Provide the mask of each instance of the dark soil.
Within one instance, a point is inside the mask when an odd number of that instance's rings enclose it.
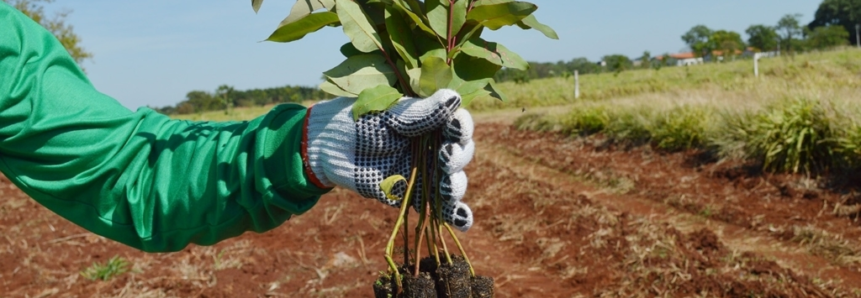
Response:
[[[437,266],[435,257],[429,257],[422,259],[418,278],[406,273],[415,269],[411,266],[407,268],[402,267],[400,272],[403,276],[403,288],[400,292],[390,275],[382,275],[374,284],[374,292],[376,298],[454,298],[493,297],[493,278],[481,276],[470,277],[469,266],[461,256],[451,255],[453,264],[448,264],[444,259],[442,266]]]

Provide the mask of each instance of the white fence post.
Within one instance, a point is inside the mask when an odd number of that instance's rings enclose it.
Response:
[[[760,57],[760,53],[755,53],[753,58],[754,62],[754,69],[755,77],[758,77],[759,73],[758,68],[758,61]]]
[[[574,73],[575,89],[575,99],[579,99],[580,95],[579,82],[579,71],[577,70],[576,69]]]

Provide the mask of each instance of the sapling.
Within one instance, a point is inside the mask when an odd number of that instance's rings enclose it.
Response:
[[[506,26],[517,26],[523,29],[535,29],[554,40],[558,38],[553,29],[539,22],[533,14],[537,9],[536,5],[524,1],[502,0],[297,0],[289,14],[266,40],[277,42],[293,42],[325,27],[342,27],[350,41],[339,49],[346,59],[338,65],[324,73],[325,80],[320,86],[321,90],[336,96],[356,98],[352,113],[355,120],[366,114],[385,110],[404,97],[427,97],[442,88],[455,90],[461,95],[462,105],[467,106],[473,99],[488,96],[505,100],[493,77],[502,67],[525,70],[530,66],[525,60],[502,45],[482,39],[481,34],[485,29],[496,30]],[[439,131],[412,139],[413,159],[411,177],[395,176],[386,178],[379,187],[389,195],[395,184],[407,182],[407,191],[401,201],[401,210],[385,250],[385,257],[396,285],[401,288],[401,276],[393,259],[394,243],[401,226],[406,222],[409,214],[408,207],[414,204],[420,215],[413,243],[414,258],[410,260],[410,250],[405,248],[404,265],[414,264],[413,274],[418,276],[421,250],[424,244],[438,266],[445,262],[452,265],[452,258],[443,236],[444,232],[450,235],[467,263],[469,262],[463,247],[452,230],[442,219],[440,193],[429,186],[437,185],[442,176],[438,171],[433,154],[440,151],[441,137]],[[252,7],[257,12],[263,0],[252,0]],[[404,245],[409,246],[408,230],[404,228]],[[417,205],[410,202],[417,193],[421,199]],[[469,269],[471,276],[476,276],[471,264]],[[420,189],[414,189],[417,184],[421,185]]]

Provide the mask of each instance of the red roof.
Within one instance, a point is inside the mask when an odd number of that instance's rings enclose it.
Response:
[[[687,53],[682,53],[670,54],[669,56],[675,59],[680,59],[678,60],[685,59],[689,59],[696,58],[696,55],[692,52],[685,52]]]

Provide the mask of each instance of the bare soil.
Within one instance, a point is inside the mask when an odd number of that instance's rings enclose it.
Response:
[[[479,274],[493,277],[495,297],[861,297],[861,225],[857,222],[861,205],[857,178],[819,180],[799,175],[774,175],[757,172],[755,166],[734,162],[718,162],[701,152],[664,153],[644,146],[630,148],[603,142],[600,138],[576,139],[556,134],[515,130],[505,120],[481,120],[476,128],[477,154],[467,170],[471,186],[465,199],[475,212],[476,224],[469,232],[458,234]],[[176,253],[146,254],[89,233],[40,206],[2,177],[0,186],[0,297],[374,297],[372,285],[386,265],[382,253],[397,211],[339,188],[324,197],[314,209],[265,234],[248,233],[210,247],[192,246]],[[129,260],[132,271],[106,281],[90,281],[79,274],[95,262],[103,263],[115,255]]]

